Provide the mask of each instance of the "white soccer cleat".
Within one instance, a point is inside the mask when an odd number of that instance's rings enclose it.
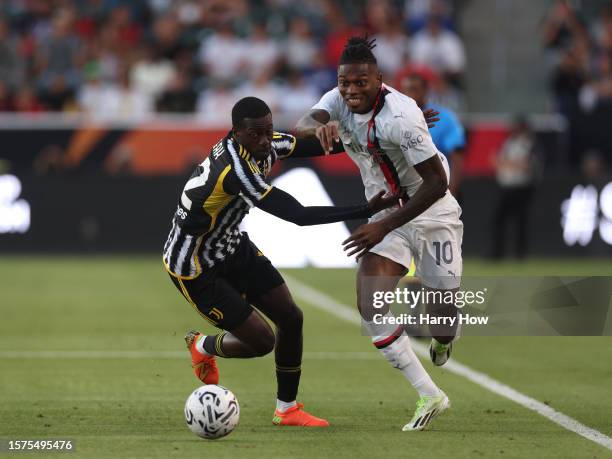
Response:
[[[437,366],[441,366],[445,364],[449,359],[452,351],[453,344],[452,340],[450,343],[446,344],[439,343],[434,337],[432,339],[429,350],[431,361]]]
[[[422,396],[417,402],[417,407],[413,416],[409,423],[402,428],[402,431],[411,431],[424,430],[432,421],[438,415],[446,410],[450,407],[450,401],[444,392],[440,391],[440,396]]]

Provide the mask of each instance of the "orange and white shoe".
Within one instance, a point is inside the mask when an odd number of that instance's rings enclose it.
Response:
[[[276,410],[273,418],[272,423],[276,425],[311,427],[325,427],[329,426],[329,422],[323,419],[314,416],[303,410],[304,405],[301,403],[297,403],[297,405],[290,408],[283,412]]]
[[[187,333],[185,340],[187,347],[191,354],[192,364],[196,377],[205,384],[218,384],[219,380],[219,371],[216,362],[215,356],[203,354],[197,349],[196,344],[202,334],[198,331],[192,330]]]

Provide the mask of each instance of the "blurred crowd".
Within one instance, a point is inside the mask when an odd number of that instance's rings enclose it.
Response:
[[[323,93],[335,85],[337,62],[347,37],[366,33],[377,39],[376,55],[387,82],[392,84],[405,72],[417,72],[427,78],[438,101],[457,110],[463,104],[462,78],[466,63],[464,47],[455,30],[452,2],[448,0],[299,0],[0,0],[0,112],[80,112],[96,119],[129,118],[139,120],[157,112],[174,113],[196,113],[199,118],[213,123],[225,121],[234,101],[247,94],[255,94],[267,101],[275,113],[301,112],[311,107]]]
[[[551,77],[550,82],[557,112],[563,115],[569,122],[569,142],[571,163],[582,165],[583,169],[595,171],[602,169],[604,165],[612,166],[612,138],[609,134],[609,126],[612,121],[612,1],[597,10],[596,14],[589,16],[583,15],[581,10],[575,10],[567,0],[556,0],[552,5],[542,24],[542,32],[546,55]]]

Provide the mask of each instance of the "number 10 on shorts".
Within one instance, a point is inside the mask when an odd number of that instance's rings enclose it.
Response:
[[[453,260],[453,254],[451,242],[449,241],[442,242],[438,241],[434,241],[433,244],[435,251],[436,265],[440,265],[442,260],[446,264],[450,264]]]

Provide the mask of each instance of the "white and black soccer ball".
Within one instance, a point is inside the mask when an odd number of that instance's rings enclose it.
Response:
[[[232,432],[239,422],[239,415],[240,411],[238,402],[235,396],[230,390],[218,385],[204,385],[193,391],[187,399],[184,411],[187,424],[191,431],[195,434],[206,439],[217,439],[225,436]]]

